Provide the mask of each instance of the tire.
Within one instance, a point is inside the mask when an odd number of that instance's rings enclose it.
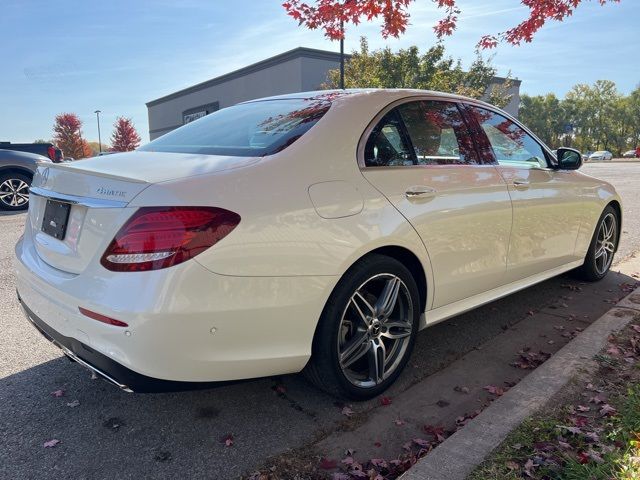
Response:
[[[616,210],[609,204],[604,210],[599,219],[585,259],[584,264],[575,271],[577,277],[584,280],[592,282],[598,281],[606,276],[611,266],[617,245],[619,234],[620,221]]]
[[[307,378],[319,388],[337,397],[362,400],[377,396],[389,387],[397,378],[405,366],[412,352],[419,325],[420,307],[418,287],[410,271],[401,262],[386,256],[374,254],[359,261],[348,270],[333,291],[324,308],[313,341],[312,356],[304,371]],[[381,298],[388,299],[386,304]]]
[[[7,173],[0,176],[0,210],[16,211],[28,209],[29,199],[28,193],[32,180],[28,175],[18,173]]]

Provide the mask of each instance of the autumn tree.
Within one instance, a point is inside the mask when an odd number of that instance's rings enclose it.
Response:
[[[123,152],[135,150],[140,145],[141,139],[136,130],[130,118],[118,117],[114,125],[114,131],[111,138],[112,147],[111,150],[115,152]]]
[[[354,51],[345,65],[345,88],[408,88],[436,90],[464,95],[475,98],[484,98],[500,107],[504,107],[509,103],[511,96],[508,92],[510,80],[500,86],[493,81],[496,71],[489,62],[478,56],[469,69],[463,70],[461,61],[445,55],[445,47],[441,44],[434,46],[422,54],[415,45],[395,52],[388,48],[370,51],[366,38],[362,37],[359,51]],[[339,70],[331,70],[328,75],[327,88],[339,88]]]
[[[53,131],[54,132],[53,141],[64,153],[65,157],[70,157],[74,159],[79,159],[88,157],[92,155],[92,151],[86,141],[82,136],[82,130],[81,132],[82,123],[78,116],[73,113],[63,113],[56,116]]]
[[[385,39],[390,36],[398,37],[405,31],[410,19],[409,8],[415,0],[317,0],[307,2],[303,0],[287,0],[282,4],[287,13],[301,24],[311,29],[322,29],[327,37],[333,40],[343,38],[344,32],[343,25],[352,24],[356,25],[364,21],[382,18],[382,35]],[[500,42],[518,45],[524,42],[531,42],[535,34],[549,21],[562,21],[571,16],[576,9],[587,0],[513,0],[514,4],[521,4],[529,10],[521,23],[506,31],[482,36],[478,43],[479,48],[493,48]],[[458,5],[458,0],[430,0],[443,10],[443,16],[433,28],[438,38],[451,35],[455,30],[461,11]],[[619,3],[620,0],[596,0],[602,5],[609,3]],[[488,7],[491,1],[485,0]]]

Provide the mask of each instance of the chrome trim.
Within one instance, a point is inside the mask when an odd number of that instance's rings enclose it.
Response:
[[[506,112],[494,106],[483,101],[456,95],[449,96],[425,92],[425,94],[416,94],[394,100],[378,112],[363,132],[359,139],[356,152],[358,165],[361,170],[368,169],[393,168],[429,168],[447,166],[454,166],[452,165],[423,165],[401,166],[371,167],[366,166],[364,156],[364,150],[368,139],[371,133],[382,117],[392,109],[402,104],[414,101],[439,101],[453,103],[463,107],[466,104],[475,105],[503,116],[514,123],[521,128],[535,140],[549,156],[555,159],[555,156],[549,147],[536,136],[533,132],[512,116]],[[475,167],[484,166],[496,167],[501,165],[497,162],[492,164],[460,164],[457,166],[471,166]],[[547,167],[548,170],[558,171],[558,168]]]
[[[75,205],[80,205],[92,208],[123,208],[130,202],[115,200],[94,198],[65,194],[55,192],[38,187],[30,187],[30,194],[40,197],[54,200]]]

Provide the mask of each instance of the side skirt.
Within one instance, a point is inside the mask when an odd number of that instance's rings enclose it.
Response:
[[[554,277],[578,267],[582,265],[585,260],[578,260],[517,281],[465,299],[426,312],[421,317],[421,329],[425,328],[493,301],[534,285],[550,278]]]

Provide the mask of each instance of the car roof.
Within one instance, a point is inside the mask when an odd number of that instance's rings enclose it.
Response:
[[[333,102],[338,102],[354,100],[372,96],[379,97],[388,97],[390,101],[406,97],[432,96],[452,101],[459,101],[470,102],[494,108],[489,104],[483,101],[455,94],[429,90],[385,88],[374,88],[364,89],[347,89],[321,90],[301,92],[279,95],[255,99],[243,103],[247,103],[285,99],[310,99],[325,100]]]
[[[51,161],[48,157],[41,155],[33,153],[13,150],[4,149],[0,149],[0,160],[8,158],[17,158],[30,159],[38,161],[42,161],[43,159],[46,161]]]

